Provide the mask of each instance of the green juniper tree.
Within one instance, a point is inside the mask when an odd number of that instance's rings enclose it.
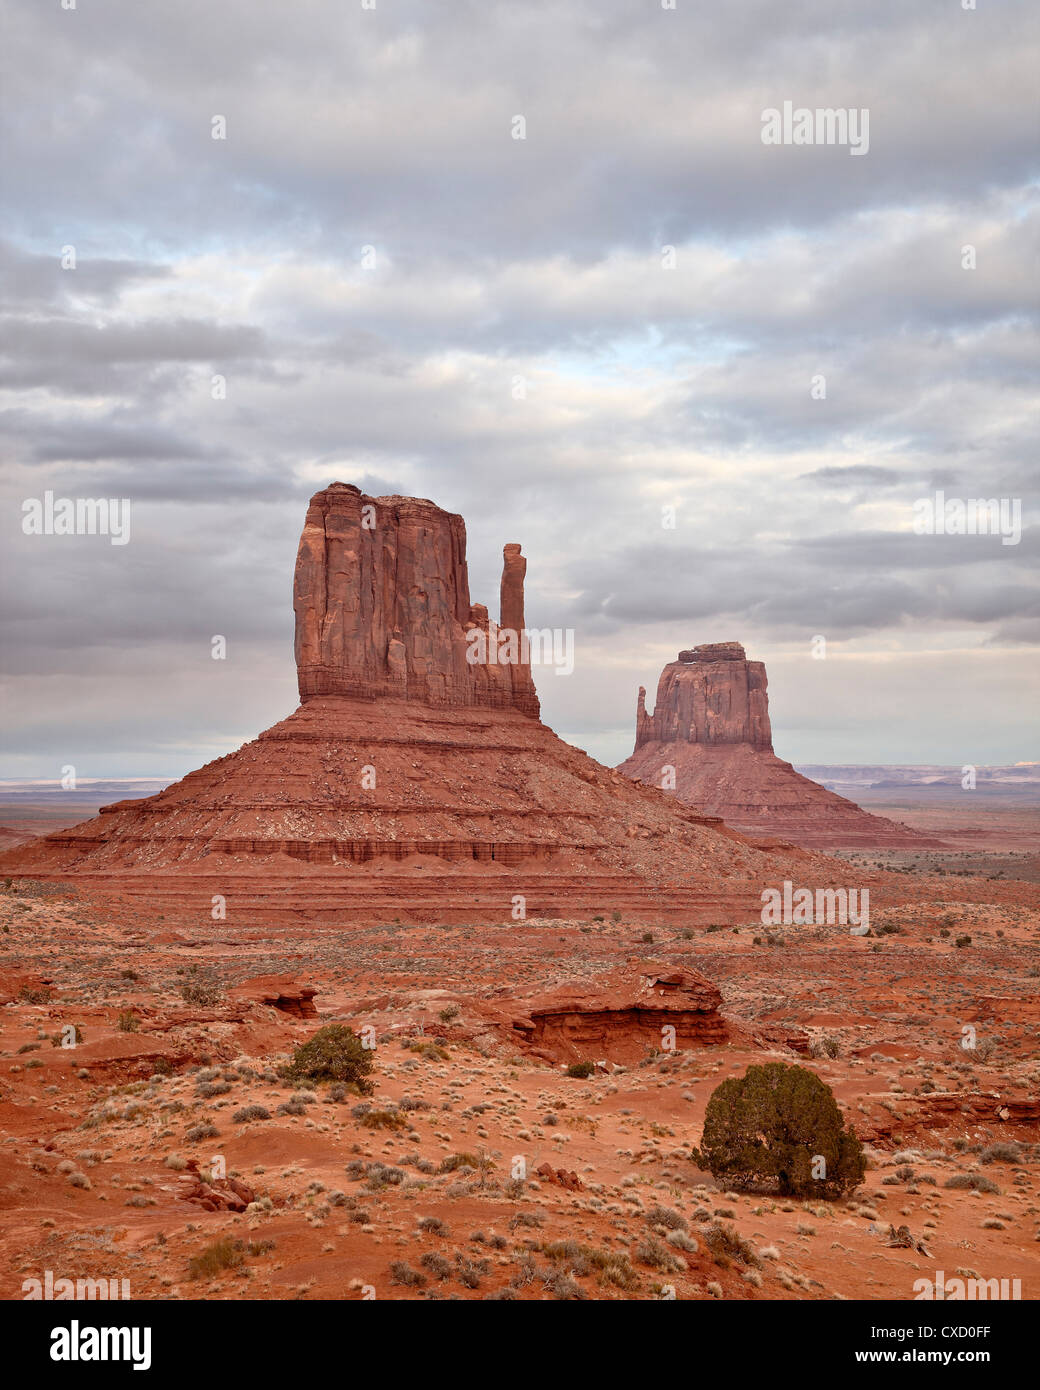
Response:
[[[693,1150],[693,1159],[728,1186],[774,1185],[780,1194],[795,1196],[833,1196],[854,1189],[863,1179],[866,1167],[859,1138],[847,1128],[831,1089],[814,1072],[797,1065],[770,1063],[750,1066],[742,1077],[729,1079],[720,1084],[709,1099],[700,1149]]]

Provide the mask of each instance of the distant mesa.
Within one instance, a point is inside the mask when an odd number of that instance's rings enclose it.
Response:
[[[505,545],[495,643],[471,640],[494,626],[485,606],[470,599],[464,520],[421,498],[368,496],[350,484],[334,483],[311,497],[299,546],[293,591],[300,706],[294,713],[239,749],[146,798],[115,801],[90,820],[0,854],[5,873],[96,878],[95,887],[122,894],[177,919],[206,923],[226,900],[228,926],[353,921],[515,921],[621,912],[689,922],[739,920],[760,911],[762,886],[792,875],[790,852],[769,854],[717,820],[637,785],[560,740],[540,719],[538,696],[521,646],[516,660],[501,661],[498,634],[524,630],[525,560],[517,543]],[[721,719],[716,694],[702,712],[684,678],[674,680],[674,719],[642,729],[646,750],[692,726],[719,737],[729,719],[737,749],[769,747],[765,700],[738,648],[678,669],[730,673],[734,708]]]
[[[728,641],[685,649],[661,672],[653,714],[646,711],[646,689],[640,686],[637,703],[635,749],[617,769],[638,782],[659,787],[704,814],[718,816],[747,835],[787,841],[806,848],[931,848],[942,844],[902,825],[864,811],[854,803],[803,776],[773,753],[765,667],[762,662],[748,660],[741,644]]]

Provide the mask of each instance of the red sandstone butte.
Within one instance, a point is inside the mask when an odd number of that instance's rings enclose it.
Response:
[[[230,921],[257,926],[389,921],[504,921],[623,912],[631,918],[708,923],[759,915],[762,886],[811,871],[819,882],[840,881],[841,867],[828,860],[811,865],[794,850],[775,855],[722,824],[595,762],[545,727],[522,642],[515,661],[502,661],[487,611],[469,596],[464,520],[421,498],[367,497],[354,486],[334,483],[311,498],[299,547],[293,593],[300,708],[230,755],[211,762],[153,796],[109,804],[94,818],[0,855],[5,874],[66,878],[164,913],[170,921],[210,923],[214,894],[225,897]],[[499,634],[523,629],[525,562],[517,544],[505,545]],[[760,738],[764,704],[744,722]]]
[[[327,695],[401,698],[432,706],[512,708],[537,717],[539,706],[528,664],[475,663],[469,658],[471,630],[489,631],[487,608],[470,603],[464,520],[423,499],[396,497],[369,499],[352,485],[334,484],[312,497],[299,546],[294,584],[295,648],[301,702]],[[505,546],[501,596],[501,631],[524,629],[523,583],[526,566],[518,544]]]
[[[940,844],[905,826],[866,812],[852,802],[803,776],[773,753],[765,664],[748,660],[739,642],[703,645],[679,652],[677,660],[663,667],[652,715],[645,710],[645,688],[640,686],[637,705],[635,750],[617,768],[636,781],[660,787],[685,804],[715,816],[748,835],[779,838],[807,848],[930,848]]]

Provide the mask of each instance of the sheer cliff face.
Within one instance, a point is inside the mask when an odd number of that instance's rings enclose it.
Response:
[[[464,520],[421,498],[367,497],[354,486],[336,483],[311,498],[298,552],[294,582],[295,650],[301,701],[328,695],[401,698],[429,705],[510,707],[537,718],[540,708],[528,665],[517,659],[524,651],[518,639],[515,650],[505,641],[506,631],[523,630],[525,561],[518,545],[506,545],[501,591],[502,619],[496,642],[485,606],[470,603]]]
[[[738,642],[706,645],[679,653],[678,659],[665,667],[659,680],[654,714],[646,714],[644,688],[640,688],[637,712],[636,749],[649,742],[687,742],[712,745],[746,744],[757,750],[772,751],[772,741],[768,710],[767,679],[764,663],[748,661],[743,648]]]

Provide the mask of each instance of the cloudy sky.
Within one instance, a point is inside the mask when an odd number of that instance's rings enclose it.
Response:
[[[776,751],[795,761],[987,763],[1035,758],[1039,636],[1037,499],[1038,14],[1032,0],[798,0],[533,2],[382,0],[165,0],[5,0],[3,22],[2,433],[5,777],[177,775],[233,748],[295,707],[290,578],[307,496],[331,480],[428,497],[467,519],[473,598],[495,603],[503,543],[519,540],[528,556],[528,622],[575,629],[575,674],[539,676],[544,717],[563,735],[609,763],[630,753],[636,694],[682,646],[735,638],[768,666]],[[22,534],[23,503],[54,496],[131,498],[131,540]],[[915,534],[913,503],[939,490],[949,498],[1020,499],[1022,538]],[[867,110],[870,148],[762,143],[763,111],[784,105]],[[212,635],[227,636],[228,660],[211,660]]]

